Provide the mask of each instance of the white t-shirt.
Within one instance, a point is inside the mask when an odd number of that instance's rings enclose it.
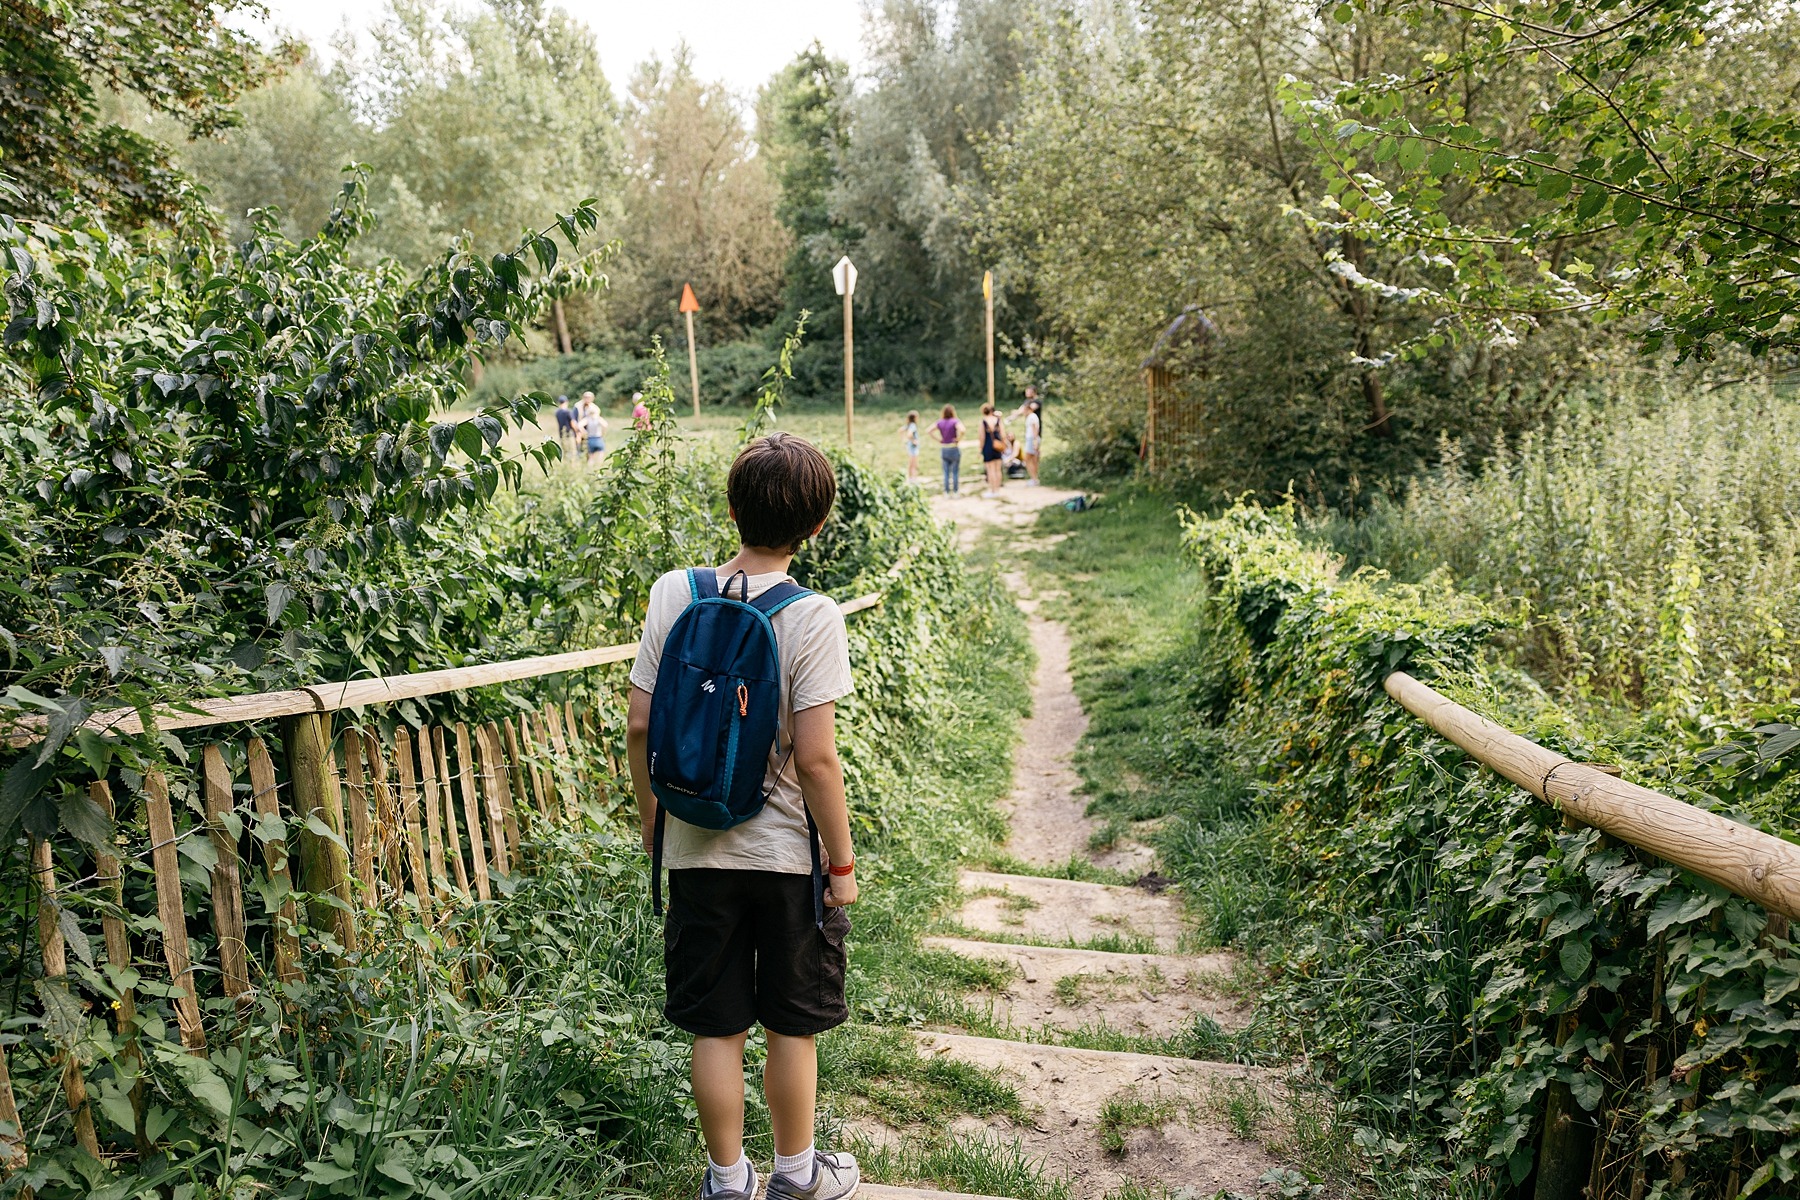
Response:
[[[813,866],[798,772],[789,758],[793,713],[837,700],[853,692],[845,621],[836,603],[828,597],[816,595],[789,604],[771,619],[778,646],[781,679],[780,728],[765,771],[764,787],[769,793],[765,808],[733,829],[720,831],[697,828],[669,815],[666,825],[664,864],[671,869],[694,868],[741,869],[793,874],[810,874]],[[672,626],[692,600],[685,570],[665,574],[652,586],[641,644],[630,676],[633,686],[653,694],[662,651]],[[754,597],[790,577],[780,572],[749,576],[749,596]]]

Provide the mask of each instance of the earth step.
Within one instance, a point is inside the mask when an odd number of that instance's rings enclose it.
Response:
[[[1230,1032],[1244,1028],[1250,1022],[1250,1009],[1229,987],[1228,980],[1240,966],[1239,956],[1229,953],[1177,956],[1038,947],[934,936],[923,941],[927,947],[1011,965],[1018,973],[1003,991],[990,997],[993,1018],[1003,1026],[1072,1029],[1099,1024],[1133,1036],[1168,1036],[1188,1027],[1196,1015],[1206,1015]]]
[[[1180,902],[1172,896],[1159,896],[1140,889],[1033,876],[966,871],[959,878],[964,893],[974,893],[963,904],[958,918],[963,928],[1017,940],[1087,948],[1116,949],[1120,939],[1145,943],[1164,953],[1179,949],[1184,929]]]
[[[1223,1112],[1229,1100],[1238,1108],[1270,1115],[1283,1088],[1276,1073],[1242,1065],[1130,1053],[1067,1048],[935,1032],[915,1034],[922,1054],[944,1056],[1001,1073],[1017,1085],[1028,1118],[1022,1126],[998,1117],[984,1125],[1004,1139],[1019,1138],[1029,1156],[1042,1160],[1047,1178],[1067,1178],[1076,1196],[1095,1197],[1127,1183],[1194,1188],[1204,1196],[1223,1188],[1250,1196],[1259,1192],[1259,1178],[1278,1163],[1258,1141],[1240,1138],[1228,1128]],[[1158,1113],[1142,1127],[1129,1120],[1117,1131],[1125,1138],[1123,1154],[1108,1153],[1102,1143],[1102,1118],[1109,1101],[1144,1100]],[[985,1123],[965,1117],[951,1124],[955,1133],[979,1132]]]

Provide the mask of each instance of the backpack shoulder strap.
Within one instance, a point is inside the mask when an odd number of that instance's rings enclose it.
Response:
[[[760,594],[749,603],[765,616],[771,618],[782,609],[799,600],[815,594],[791,581],[783,581]]]
[[[689,568],[687,574],[690,590],[690,602],[718,596],[717,575],[712,568]]]

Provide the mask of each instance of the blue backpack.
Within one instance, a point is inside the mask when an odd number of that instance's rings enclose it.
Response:
[[[769,796],[763,785],[767,761],[778,734],[781,679],[778,647],[770,617],[789,605],[815,593],[785,580],[750,600],[747,573],[733,574],[721,594],[714,569],[687,570],[691,600],[670,630],[660,660],[650,708],[647,747],[650,786],[657,801],[653,858],[653,902],[656,915],[662,914],[661,872],[666,814],[703,829],[727,830],[761,812]],[[823,925],[823,881],[816,825],[806,812],[813,864],[816,919]],[[730,597],[738,586],[740,599]]]

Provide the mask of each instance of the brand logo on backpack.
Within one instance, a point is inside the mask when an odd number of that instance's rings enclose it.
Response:
[[[715,680],[708,679],[701,684],[701,690],[709,694],[715,693],[716,689]]]

